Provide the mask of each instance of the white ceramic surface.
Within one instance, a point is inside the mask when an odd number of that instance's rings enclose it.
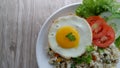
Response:
[[[52,66],[48,63],[49,57],[47,55],[47,50],[46,49],[48,45],[48,35],[47,37],[49,28],[50,27],[53,21],[54,20],[61,16],[64,16],[72,13],[76,13],[74,12],[76,8],[80,3],[73,3],[75,4],[68,5],[58,10],[54,13],[46,20],[39,33],[37,42],[36,47],[36,55],[39,68],[52,68]],[[120,68],[120,62],[117,66],[117,68]]]

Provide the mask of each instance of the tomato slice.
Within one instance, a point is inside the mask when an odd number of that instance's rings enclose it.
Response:
[[[99,16],[92,16],[88,18],[87,19],[87,20],[90,25],[92,29],[93,34],[93,38],[98,38],[102,36],[106,31],[106,23],[104,19],[103,19]]]
[[[95,22],[92,26],[93,38],[99,38],[106,33],[107,29],[108,29],[107,26],[107,24],[103,21],[99,20]]]
[[[94,44],[99,47],[105,48],[109,46],[115,39],[115,33],[113,29],[108,25],[107,24],[104,19],[98,16],[92,16],[88,18],[87,19],[87,20],[89,24],[91,27],[93,35],[93,44]]]
[[[95,22],[99,20],[104,21],[104,19],[103,19],[99,16],[91,16],[86,19],[90,25],[91,26],[95,23],[97,23]]]
[[[107,31],[104,35],[99,38],[95,39],[93,39],[93,44],[95,44],[97,46],[102,48],[106,48],[107,47],[111,45],[109,44],[112,44],[115,39],[115,33],[113,29],[111,28],[113,27],[107,26]]]

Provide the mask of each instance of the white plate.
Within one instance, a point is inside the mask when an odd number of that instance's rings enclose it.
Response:
[[[48,63],[49,57],[48,58],[46,49],[48,45],[48,36],[47,38],[49,28],[50,26],[53,22],[53,20],[57,19],[58,17],[67,15],[72,13],[76,13],[75,12],[76,7],[78,7],[80,3],[73,3],[75,4],[68,5],[60,9],[54,13],[46,20],[39,33],[36,46],[36,55],[39,68],[52,68],[52,66]],[[120,68],[120,62],[117,67],[118,68]]]

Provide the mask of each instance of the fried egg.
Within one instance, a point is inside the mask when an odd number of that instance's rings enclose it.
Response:
[[[50,45],[50,47],[52,50],[60,55],[65,58],[77,57],[82,55],[85,51],[87,46],[91,45],[92,41],[92,32],[90,27],[86,20],[77,16],[73,15],[69,15],[67,16],[59,17],[59,18],[55,20],[53,24],[51,26],[49,30],[48,37],[48,41]]]

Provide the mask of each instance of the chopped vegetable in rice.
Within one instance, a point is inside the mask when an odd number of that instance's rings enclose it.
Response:
[[[113,43],[110,47],[105,49],[99,48],[97,46],[93,46],[87,47],[86,51],[82,56],[75,58],[66,59],[57,54],[57,55],[56,57],[56,53],[49,48],[48,53],[48,54],[50,57],[49,63],[55,66],[53,67],[56,68],[109,68],[116,67],[117,62],[118,64],[119,56],[119,51],[115,46]]]

